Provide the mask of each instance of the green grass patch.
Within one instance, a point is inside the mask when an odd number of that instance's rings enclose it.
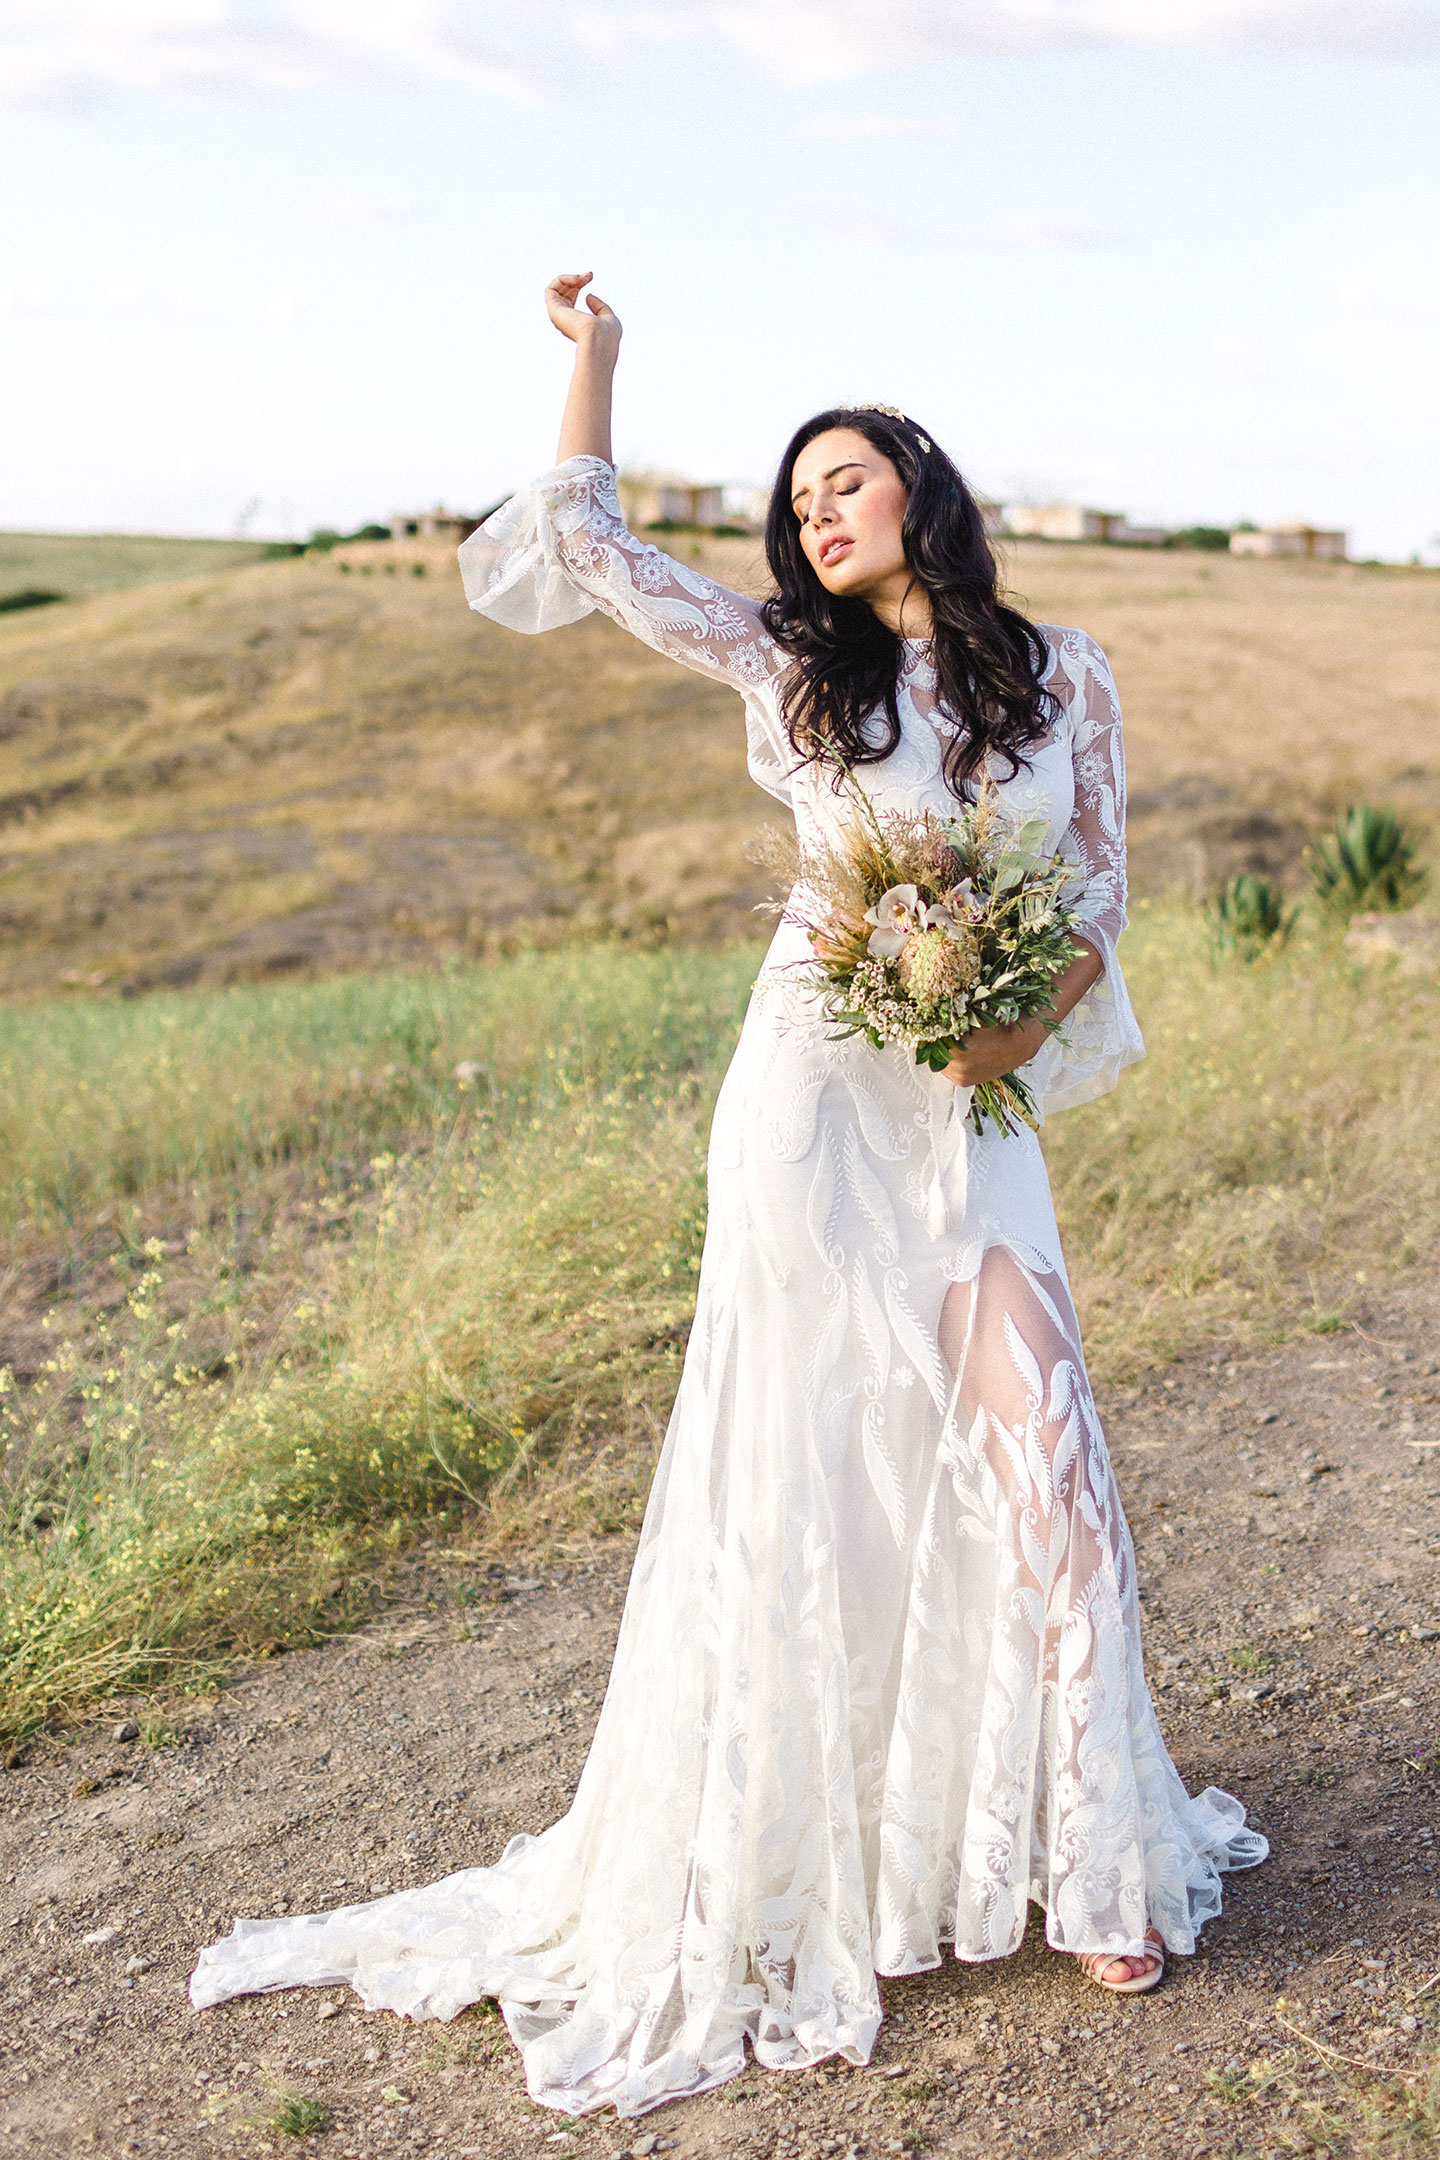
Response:
[[[67,1000],[0,1011],[0,1204],[18,1301],[15,1369],[0,1393],[6,1455],[0,1485],[0,1720],[13,1738],[116,1691],[138,1692],[349,1624],[365,1606],[364,1579],[423,1525],[559,1549],[636,1523],[683,1356],[702,1236],[705,1133],[760,949],[584,949],[419,976],[399,973],[131,1000]],[[1251,966],[1217,963],[1194,910],[1139,910],[1125,953],[1151,1055],[1107,1098],[1056,1120],[1045,1140],[1096,1374],[1119,1378],[1207,1342],[1257,1343],[1303,1327],[1336,1328],[1381,1274],[1431,1254],[1440,1198],[1440,989],[1421,978],[1360,966],[1309,934]],[[479,1592],[457,1577],[457,1625]]]
[[[322,2133],[330,2128],[333,2119],[330,2110],[321,2102],[309,2095],[291,2094],[283,2098],[266,2119],[266,2126],[285,2136],[296,2138]]]
[[[463,976],[340,981],[294,989],[57,1008],[48,1038],[34,1008],[0,1015],[11,1077],[49,1177],[20,1179],[16,1237],[27,1250],[46,1234],[76,1280],[45,1312],[54,1351],[0,1396],[6,1451],[0,1530],[9,1549],[0,1597],[0,1708],[13,1735],[117,1688],[134,1689],[342,1624],[346,1571],[402,1542],[413,1523],[480,1507],[543,1538],[563,1514],[587,1536],[635,1521],[682,1354],[702,1234],[704,1137],[712,1098],[738,1027],[754,953],[591,953],[524,958]],[[147,1235],[149,1222],[189,1216],[184,1240]],[[381,1054],[396,1071],[363,1085]]]
[[[262,558],[263,543],[150,535],[71,534],[0,532],[0,589],[28,586],[59,587],[66,595],[80,595],[168,582],[225,570]]]
[[[1246,966],[1211,957],[1203,921],[1188,909],[1141,903],[1125,946],[1126,967],[1149,1052],[1110,1095],[1057,1119],[1045,1135],[1057,1206],[1086,1326],[1087,1354],[1097,1375],[1114,1380],[1213,1342],[1256,1345],[1299,1327],[1336,1332],[1381,1274],[1435,1257],[1440,1223],[1440,984],[1389,966],[1361,966],[1315,927],[1303,924],[1286,947]]]

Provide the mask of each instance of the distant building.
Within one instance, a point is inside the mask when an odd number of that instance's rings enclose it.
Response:
[[[738,524],[755,533],[763,531],[768,516],[771,492],[769,488],[740,484],[725,486],[722,490],[724,522]]]
[[[694,483],[677,474],[643,471],[618,475],[618,489],[623,513],[630,526],[638,528],[660,524],[714,526],[728,521],[725,512],[725,490],[720,483]]]
[[[1008,504],[1003,509],[1003,529],[1015,537],[1028,537],[1067,542],[1101,542],[1113,544],[1161,546],[1169,538],[1166,529],[1132,526],[1124,512],[1064,503],[1047,505]]]
[[[1344,561],[1347,555],[1348,534],[1344,530],[1316,528],[1305,523],[1290,523],[1249,531],[1232,531],[1229,544],[1230,551],[1237,555],[1297,558],[1322,561]]]
[[[481,522],[481,517],[453,511],[438,504],[431,510],[392,513],[388,522],[392,540],[442,540],[458,544],[468,538]]]
[[[734,525],[754,534],[763,530],[769,503],[769,490],[742,483],[698,483],[665,471],[622,472],[618,477],[618,490],[623,516],[633,529],[669,525],[712,529]]]

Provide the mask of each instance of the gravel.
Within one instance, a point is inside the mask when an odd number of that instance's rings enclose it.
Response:
[[[166,1706],[175,1744],[148,1748],[126,1704],[0,1777],[0,2150],[13,2154],[221,2154],[310,2149],[325,2160],[508,2160],[525,2153],[837,2160],[922,2150],[956,2156],[1226,2155],[1278,2150],[1307,2094],[1334,2090],[1323,2053],[1410,2074],[1440,2054],[1440,1287],[1420,1283],[1348,1329],[1247,1358],[1197,1360],[1102,1401],[1139,1557],[1150,1673],[1172,1753],[1191,1788],[1213,1782],[1241,1796],[1276,1848],[1265,1868],[1231,1880],[1226,1912],[1153,1997],[1107,1998],[1031,1933],[1014,1959],[885,1983],[887,2018],[872,2067],[745,2078],[637,2124],[567,2121],[528,2105],[503,2026],[482,2012],[441,2028],[368,2015],[341,1989],[265,1997],[192,2014],[184,1985],[198,1948],[245,1914],[318,1909],[495,1859],[515,1830],[540,1828],[566,1807],[603,1694],[631,1548],[616,1544],[579,1566],[498,1576],[473,1551],[432,1549],[398,1571],[390,1601],[362,1633],[256,1666],[211,1700]],[[292,2093],[316,2098],[332,2123],[312,2140],[281,2138],[264,2124]]]

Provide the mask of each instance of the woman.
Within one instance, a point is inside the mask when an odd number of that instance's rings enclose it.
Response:
[[[626,2117],[737,2075],[747,2049],[776,2069],[870,2056],[881,2014],[876,1976],[1010,1954],[1039,1902],[1050,1943],[1107,1989],[1148,1990],[1220,1906],[1218,1871],[1260,1861],[1268,1848],[1224,1793],[1188,1798],[1166,1753],[1144,1684],[1131,1546],[1089,1390],[1041,1153],[1033,1133],[970,1132],[964,1090],[1020,1066],[1049,1111],[1105,1090],[1142,1049],[1114,952],[1124,919],[1123,780],[1118,705],[1105,657],[1084,633],[1032,625],[1003,604],[976,504],[952,464],[918,427],[887,407],[823,413],[800,430],[783,458],[766,538],[777,594],[762,607],[721,589],[626,532],[615,499],[609,400],[621,325],[576,276],[548,288],[550,319],[577,347],[556,470],[504,507],[460,551],[470,604],[518,630],[539,631],[601,608],[656,648],[743,691],[752,776],[793,810],[803,840],[838,832],[846,765],[880,810],[945,812],[985,773],[1017,816],[1042,813],[1074,864],[1082,952],[1055,984],[1062,1035],[1039,1023],[980,1031],[942,1076],[826,1029],[805,981],[806,935],[783,923],[761,971],[711,1132],[709,1217],[695,1324],[638,1551],[606,1703],[571,1812],[539,1838],[515,1838],[497,1865],[327,1916],[247,1924],[203,1956],[191,1987],[197,2005],[259,1989],[350,1980],[370,2007],[448,2018],[485,1993],[501,1998],[535,2100],[576,2113],[612,2104]]]

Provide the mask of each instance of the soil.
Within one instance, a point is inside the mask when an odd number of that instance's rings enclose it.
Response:
[[[494,1859],[515,1830],[539,1828],[567,1806],[603,1691],[631,1550],[616,1544],[581,1565],[519,1577],[458,1548],[421,1549],[363,1632],[254,1667],[210,1701],[170,1706],[171,1730],[154,1730],[155,1706],[110,1706],[102,1724],[39,1748],[0,1780],[0,2152],[207,2155],[305,2149],[335,2159],[503,2160],[532,2153],[738,2155],[784,2160],[925,2150],[947,2155],[1245,2155],[1293,2150],[1317,2100],[1351,2114],[1392,2070],[1412,2081],[1440,2054],[1440,1597],[1440,1284],[1375,1301],[1362,1324],[1241,1360],[1189,1362],[1102,1402],[1139,1554],[1149,1665],[1170,1746],[1185,1782],[1238,1793],[1274,1845],[1264,1868],[1229,1879],[1226,1911],[1154,1996],[1112,1998],[1031,1935],[1015,1958],[885,1983],[886,2020],[871,2067],[747,2077],[629,2125],[609,2115],[572,2124],[529,2105],[503,2026],[484,2008],[443,2027],[365,2014],[344,1989],[296,1992],[191,2013],[184,1986],[198,1948],[245,1914],[322,1908]],[[315,2101],[330,2127],[292,2140],[269,2120],[292,2095]]]

